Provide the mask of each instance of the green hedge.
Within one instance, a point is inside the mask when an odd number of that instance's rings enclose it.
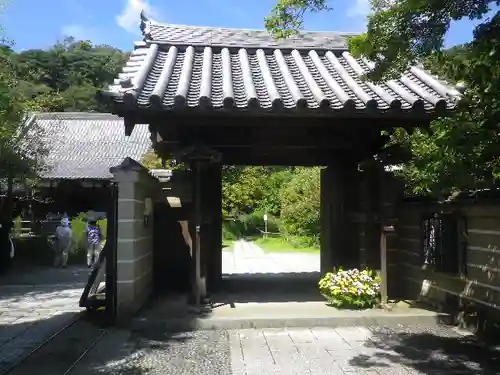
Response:
[[[223,234],[223,239],[228,240],[235,240],[246,237],[260,236],[262,231],[265,229],[264,217],[264,213],[256,211],[250,214],[244,214],[239,216],[233,220],[228,220],[224,221],[222,226]],[[275,233],[279,233],[279,228],[280,226],[279,219],[269,214],[268,215],[268,232]]]

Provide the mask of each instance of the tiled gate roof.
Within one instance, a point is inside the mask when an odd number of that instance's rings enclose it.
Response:
[[[341,111],[362,112],[366,110],[383,112],[406,111],[412,110],[423,113],[453,109],[460,95],[458,91],[442,82],[419,67],[413,67],[399,79],[377,84],[363,81],[360,77],[373,67],[369,61],[355,58],[347,51],[345,34],[326,32],[304,32],[291,39],[276,40],[264,31],[212,28],[160,24],[143,17],[142,26],[144,42],[135,43],[135,49],[119,76],[106,92],[118,102],[123,102],[126,106],[169,110],[183,108],[234,111],[260,110],[266,112],[297,110],[328,113]]]
[[[133,134],[128,138],[123,131],[123,119],[111,114],[93,113],[69,113],[36,113],[27,121],[36,121],[47,141],[48,155],[44,158],[48,168],[40,177],[44,179],[109,179],[113,176],[109,172],[110,167],[118,165],[127,157],[139,161],[151,146],[150,134],[147,125],[137,126]]]

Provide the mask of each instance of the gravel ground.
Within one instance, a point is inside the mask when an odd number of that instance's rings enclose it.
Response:
[[[147,329],[131,332],[116,330],[109,331],[107,336],[97,344],[81,362],[71,371],[69,375],[97,375],[110,374],[133,375],[158,375],[162,374],[177,375],[190,374],[209,375],[231,375],[229,344],[226,331],[201,331],[181,333],[168,333],[160,327],[152,326]]]

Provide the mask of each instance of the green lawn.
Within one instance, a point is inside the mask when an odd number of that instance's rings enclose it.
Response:
[[[284,238],[280,237],[270,237],[266,238],[255,238],[252,242],[261,247],[264,251],[268,253],[285,252],[290,252],[313,253],[319,253],[320,250],[317,248],[305,247],[301,247],[295,246],[288,242]]]
[[[286,239],[279,237],[270,237],[266,238],[258,237],[252,238],[246,238],[246,240],[254,243],[263,249],[267,253],[287,252],[314,253],[319,253],[320,250],[317,248],[303,247],[298,247],[291,244],[286,241]],[[235,241],[231,240],[223,240],[223,251],[232,251],[232,246]]]

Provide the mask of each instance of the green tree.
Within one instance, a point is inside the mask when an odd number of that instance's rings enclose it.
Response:
[[[399,73],[405,70],[409,65],[422,61],[433,53],[440,52],[443,46],[445,34],[449,30],[451,22],[465,18],[474,19],[483,19],[494,5],[500,5],[500,0],[450,0],[446,1],[424,0],[397,0],[393,1],[383,0],[371,0],[372,14],[368,16],[367,32],[359,37],[352,38],[350,42],[352,50],[357,54],[364,55],[377,65],[372,77],[378,78],[387,73]],[[266,27],[274,34],[279,37],[286,37],[292,35],[303,27],[303,17],[306,12],[316,12],[328,10],[328,2],[324,0],[278,0],[277,4],[273,7],[270,15],[265,18]],[[497,22],[498,12],[493,18],[484,20],[477,30],[490,29],[490,37],[498,34]]]
[[[4,47],[0,49],[0,178],[7,179],[7,192],[8,202],[2,215],[12,215],[12,188],[15,180],[35,175],[37,170],[42,166],[40,155],[44,153],[44,136],[39,132],[36,124],[29,125],[27,121],[27,113],[34,102],[26,102],[22,92],[19,88],[19,82],[16,72],[12,49],[4,43]]]
[[[423,0],[400,0],[394,1],[372,0],[373,13],[368,19],[367,33],[349,40],[350,48],[355,55],[362,55],[375,63],[375,67],[367,78],[375,80],[397,76],[411,64],[422,62],[430,70],[452,83],[463,83],[466,89],[454,118],[432,121],[429,132],[418,130],[411,135],[398,128],[390,142],[404,146],[412,156],[398,173],[405,178],[408,188],[413,192],[438,196],[445,196],[456,191],[489,187],[497,184],[500,177],[499,112],[500,82],[500,15],[498,11],[489,19],[484,18],[492,6],[499,5],[500,1],[474,0],[453,0],[445,1]],[[267,28],[279,36],[286,36],[292,34],[302,27],[303,13],[308,10],[317,11],[324,9],[323,3],[312,0],[280,0],[266,20]],[[462,18],[479,19],[483,22],[475,29],[473,41],[463,46],[458,46],[447,51],[442,51],[443,41],[451,22]]]
[[[177,169],[184,168],[184,164],[177,164],[171,159],[167,159],[163,162],[158,156],[156,152],[152,148],[143,155],[140,161],[143,166],[150,169],[166,169],[173,170]]]
[[[319,243],[320,221],[320,167],[313,168],[297,168],[292,178],[287,184],[283,186],[280,193],[281,199],[281,219],[283,230],[289,235],[310,238],[315,246]]]
[[[46,103],[46,96],[53,96],[58,98],[46,110],[100,112],[109,112],[110,108],[96,100],[97,92],[111,83],[124,65],[128,55],[113,47],[102,45],[95,46],[89,41],[78,41],[71,37],[68,37],[46,50],[35,49],[22,52],[18,54],[11,53],[11,58],[15,65],[20,87],[26,99],[31,100],[41,96],[40,100]]]

